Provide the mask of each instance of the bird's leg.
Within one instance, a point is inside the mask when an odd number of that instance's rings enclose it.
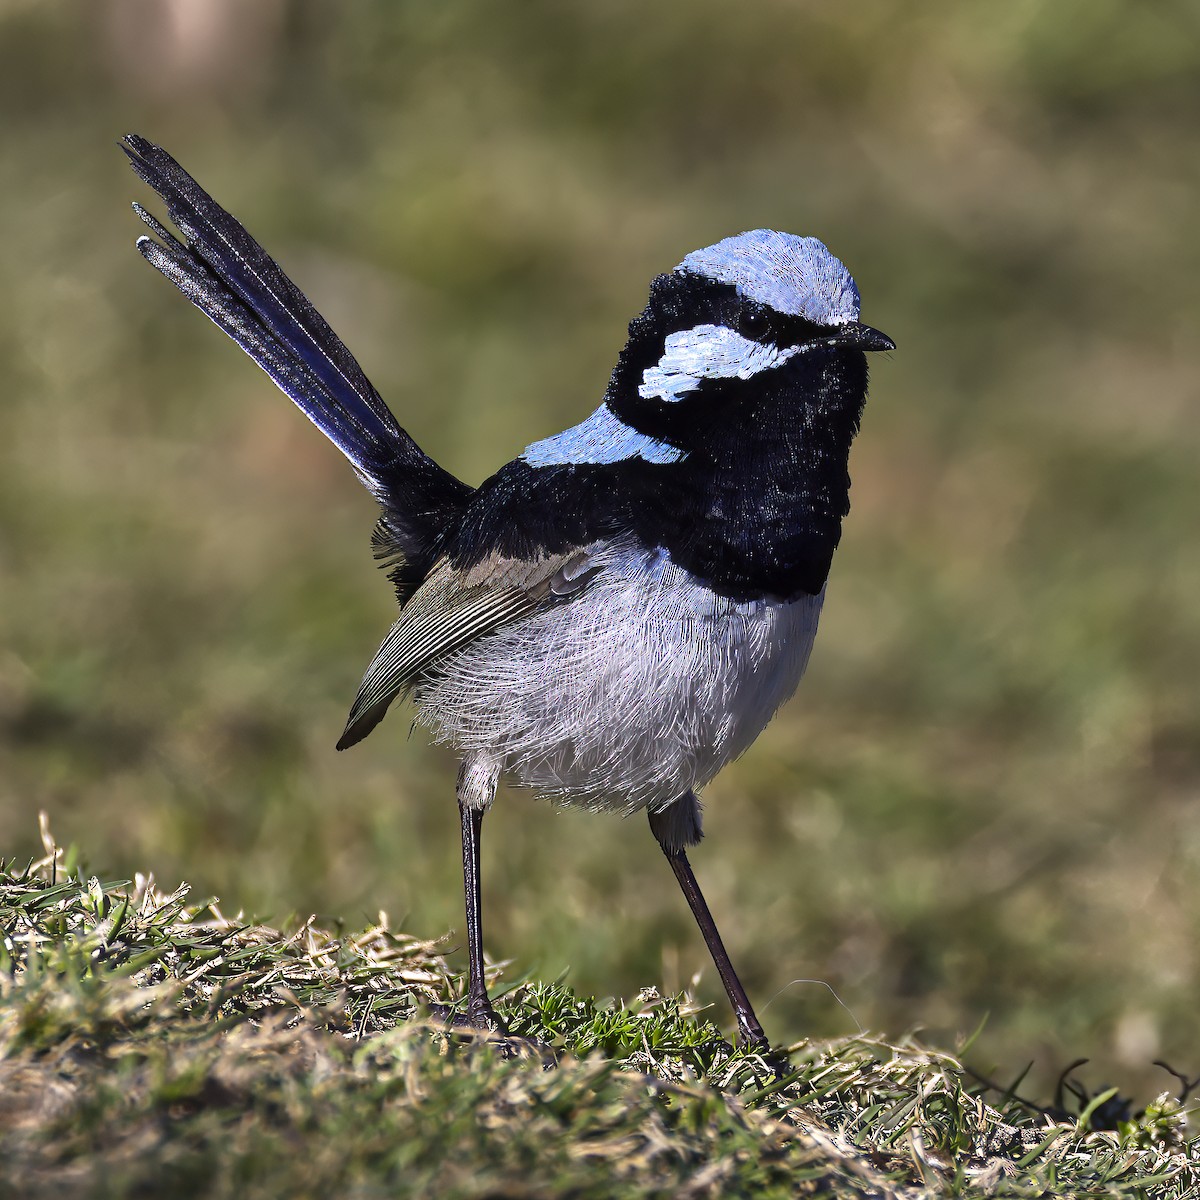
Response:
[[[483,818],[494,797],[499,775],[499,764],[468,755],[460,766],[456,790],[460,815],[466,924],[469,964],[466,1012],[458,1012],[441,1005],[431,1006],[432,1015],[448,1023],[507,1035],[507,1030],[492,1005],[487,994],[484,968],[481,895],[480,842]]]
[[[460,809],[466,920],[469,966],[466,1018],[470,1026],[503,1034],[507,1032],[503,1023],[490,1002],[486,988],[484,969],[481,900],[480,853],[480,836],[484,813],[483,809],[464,803],[460,798]]]
[[[662,820],[663,814],[650,813],[650,824],[687,900],[706,943],[731,1003],[738,1025],[737,1043],[740,1048],[761,1053],[769,1050],[769,1042],[730,960],[710,911],[683,848],[670,836],[669,823]]]

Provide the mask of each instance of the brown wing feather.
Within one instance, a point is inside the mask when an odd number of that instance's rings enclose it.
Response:
[[[579,595],[599,568],[590,564],[595,546],[533,560],[491,556],[465,571],[456,570],[445,558],[436,563],[405,605],[365,673],[337,748],[342,750],[360,741],[377,725],[396,696],[417,683],[421,675],[447,655],[500,626],[516,621],[549,603]]]

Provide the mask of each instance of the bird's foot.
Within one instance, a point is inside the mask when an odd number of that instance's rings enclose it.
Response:
[[[460,1009],[454,1006],[437,1004],[430,1005],[429,1010],[434,1020],[450,1029],[496,1035],[501,1038],[508,1038],[508,1028],[489,1001],[469,1000],[465,1009]]]
[[[761,1029],[754,1033],[740,1028],[736,1043],[737,1049],[745,1054],[759,1057],[767,1066],[777,1082],[794,1073],[796,1069],[784,1053],[773,1048]]]
[[[459,1031],[467,1035],[482,1035],[481,1040],[498,1047],[505,1057],[534,1056],[549,1068],[557,1064],[557,1056],[552,1047],[535,1039],[511,1035],[506,1025],[489,1001],[468,1001],[465,1010],[448,1005],[434,1004],[429,1006],[430,1016],[449,1032]]]

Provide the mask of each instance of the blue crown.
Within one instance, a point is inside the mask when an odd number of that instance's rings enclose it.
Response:
[[[859,320],[860,298],[856,283],[844,265],[819,240],[763,229],[733,235],[711,246],[689,253],[676,268],[732,285],[746,298],[766,305],[784,314],[799,316],[821,325],[839,325]]]

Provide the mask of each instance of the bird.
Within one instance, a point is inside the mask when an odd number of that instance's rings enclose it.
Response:
[[[485,983],[480,872],[481,830],[502,778],[559,804],[628,815],[643,811],[695,917],[731,1004],[740,1048],[766,1053],[769,1041],[730,959],[687,856],[703,837],[700,792],[724,766],[747,750],[801,681],[813,646],[831,562],[849,506],[849,452],[863,414],[868,382],[867,353],[894,350],[891,338],[860,320],[860,293],[848,269],[818,239],[755,228],[694,251],[652,281],[645,310],[634,317],[599,406],[575,426],[533,442],[475,488],[430,459],[400,425],[342,341],[270,256],[165,150],[132,133],[120,141],[136,174],[162,199],[175,233],[135,201],[133,209],[150,230],[136,241],[142,256],[249,355],[349,461],[380,509],[371,544],[395,590],[400,613],[367,667],[336,748],[345,749],[367,737],[398,698],[412,701],[416,722],[457,753],[468,967],[466,992],[451,1021],[503,1039],[508,1032]]]

